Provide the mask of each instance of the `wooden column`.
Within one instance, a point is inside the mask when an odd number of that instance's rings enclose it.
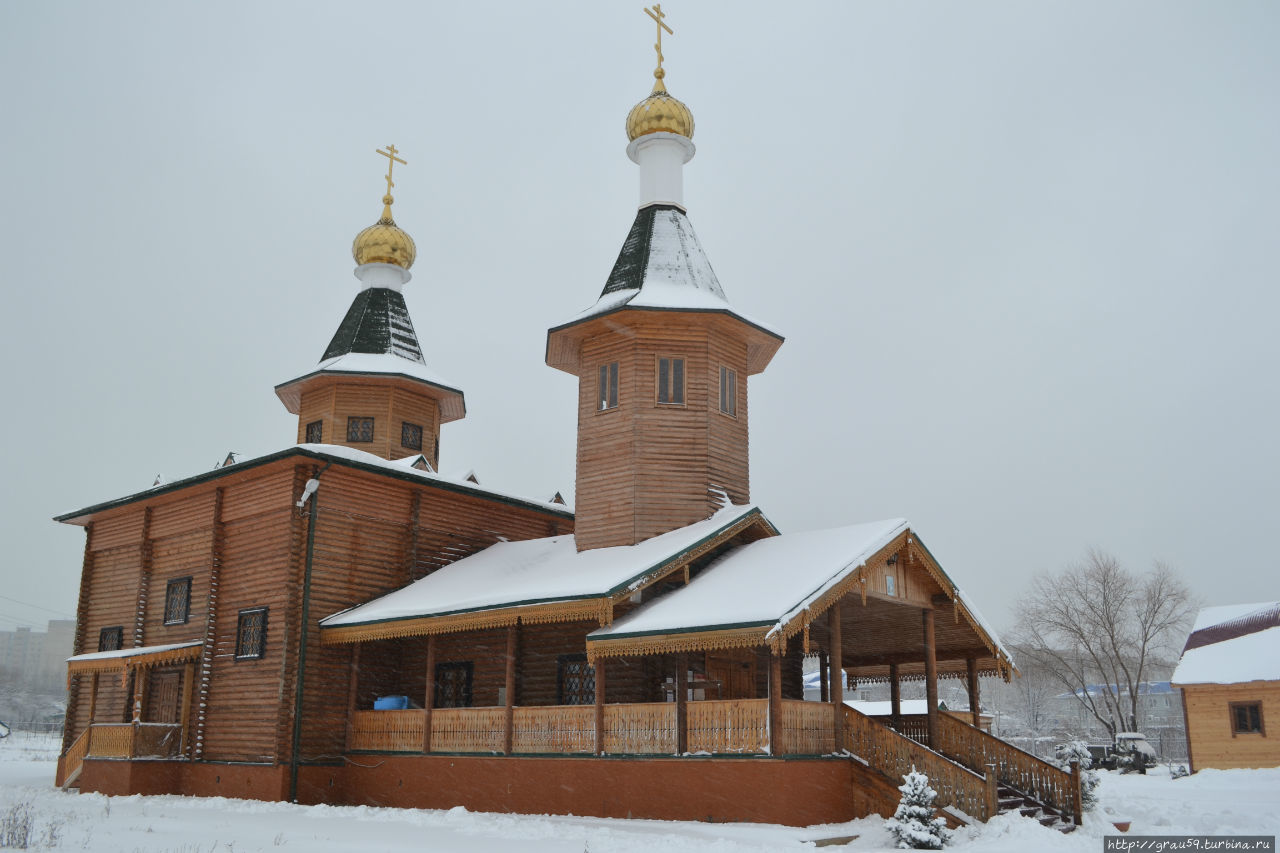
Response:
[[[829,691],[828,680],[830,671],[829,667],[828,654],[821,650],[818,655],[819,661],[819,667],[820,701],[825,702],[829,701]]]
[[[676,655],[675,697],[676,701],[677,754],[683,754],[688,751],[687,715],[687,702],[688,686],[687,681],[688,659],[686,654]]]
[[[930,748],[936,751],[938,742],[938,700],[935,644],[934,611],[930,609],[923,609],[923,643],[924,649],[927,707],[927,729]]]
[[[782,755],[784,746],[781,742],[781,719],[782,715],[781,692],[781,655],[774,653],[770,653],[769,682],[769,733],[770,755]]]
[[[517,624],[508,625],[507,632],[505,687],[504,740],[503,750],[505,754],[511,754],[513,741],[513,715],[515,687],[516,661]]]
[[[352,732],[354,721],[354,715],[357,710],[358,704],[359,672],[359,663],[362,646],[361,642],[352,643],[348,671],[348,686],[346,724],[346,743],[349,750],[352,739]]]
[[[967,688],[972,720],[972,725],[976,728],[981,728],[979,685],[976,662],[976,658],[970,657],[966,659],[967,681]]]
[[[604,718],[606,679],[606,673],[605,658],[599,658],[594,665],[595,689],[594,693],[595,717],[595,755],[604,755],[605,739],[605,722]]]
[[[984,779],[985,785],[985,803],[987,814],[985,819],[989,820],[999,813],[997,769],[996,763],[985,764],[985,775]]]
[[[890,697],[891,705],[891,728],[901,731],[901,697],[899,673],[899,664],[890,662],[889,667]]]
[[[96,710],[99,682],[99,673],[96,672],[92,674],[88,721],[88,725],[92,725],[96,715]]]
[[[181,691],[180,720],[180,755],[185,759],[188,755],[188,748],[190,741],[189,725],[192,702],[192,689],[194,685],[195,662],[188,662],[184,667]]]
[[[1070,770],[1071,798],[1074,824],[1078,826],[1082,824],[1082,784],[1080,762],[1072,759],[1069,764]]]
[[[832,722],[836,745],[843,742],[844,711],[843,713],[845,674],[843,668],[842,611],[841,604],[838,599],[830,608],[828,615],[831,648],[830,671],[831,679],[829,693],[833,708]]]
[[[141,721],[143,698],[143,690],[147,671],[135,669],[133,673],[133,685],[132,728],[130,734],[129,758],[135,757],[138,738],[138,731]]]
[[[424,694],[424,720],[423,753],[431,753],[432,711],[434,705],[436,656],[436,635],[430,634],[427,638],[425,690]]]

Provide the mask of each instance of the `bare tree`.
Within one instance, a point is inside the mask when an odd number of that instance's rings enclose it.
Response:
[[[1017,639],[1027,657],[1070,691],[1113,737],[1118,730],[1135,730],[1139,725],[1139,688],[1152,665],[1167,663],[1184,639],[1195,609],[1189,588],[1169,567],[1158,562],[1143,576],[1125,570],[1111,555],[1092,549],[1083,562],[1055,574],[1037,575],[1031,590],[1018,602]]]

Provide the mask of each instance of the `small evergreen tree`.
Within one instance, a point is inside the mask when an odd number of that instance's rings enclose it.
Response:
[[[1081,772],[1081,802],[1083,811],[1091,811],[1096,804],[1097,798],[1096,789],[1099,783],[1098,772],[1090,769],[1092,762],[1092,757],[1085,743],[1079,740],[1075,740],[1060,744],[1055,747],[1055,762],[1061,769],[1069,771],[1071,760],[1078,760]]]
[[[916,771],[913,765],[911,772],[904,777],[904,784],[899,787],[902,797],[893,818],[886,822],[886,826],[897,842],[896,847],[900,849],[918,849],[935,850],[942,849],[950,839],[951,833],[945,827],[945,820],[935,816],[934,802],[937,794],[929,785],[928,776]]]

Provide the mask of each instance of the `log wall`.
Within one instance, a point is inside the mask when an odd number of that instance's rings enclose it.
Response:
[[[387,459],[396,459],[422,452],[438,469],[440,418],[439,407],[436,400],[424,394],[412,392],[394,384],[370,384],[366,382],[354,381],[331,384],[313,383],[301,397],[298,425],[298,443],[306,442],[306,424],[319,420],[323,425],[323,443],[354,447]],[[348,417],[374,417],[373,442],[348,442],[347,437]],[[423,427],[423,445],[420,450],[403,447],[401,425],[406,421]]]
[[[1186,717],[1188,741],[1194,770],[1274,767],[1280,765],[1280,682],[1259,682],[1243,684],[1186,686],[1182,688]],[[1230,703],[1261,702],[1263,733],[1233,733]]]

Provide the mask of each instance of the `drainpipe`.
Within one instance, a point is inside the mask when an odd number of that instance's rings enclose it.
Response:
[[[319,479],[332,463],[326,463],[307,483],[298,505],[299,511],[310,500],[301,612],[299,650],[296,678],[295,701],[291,751],[289,801],[296,803],[297,797],[304,686],[310,601],[310,590],[313,564],[315,533],[319,500],[315,496],[319,486]]]

